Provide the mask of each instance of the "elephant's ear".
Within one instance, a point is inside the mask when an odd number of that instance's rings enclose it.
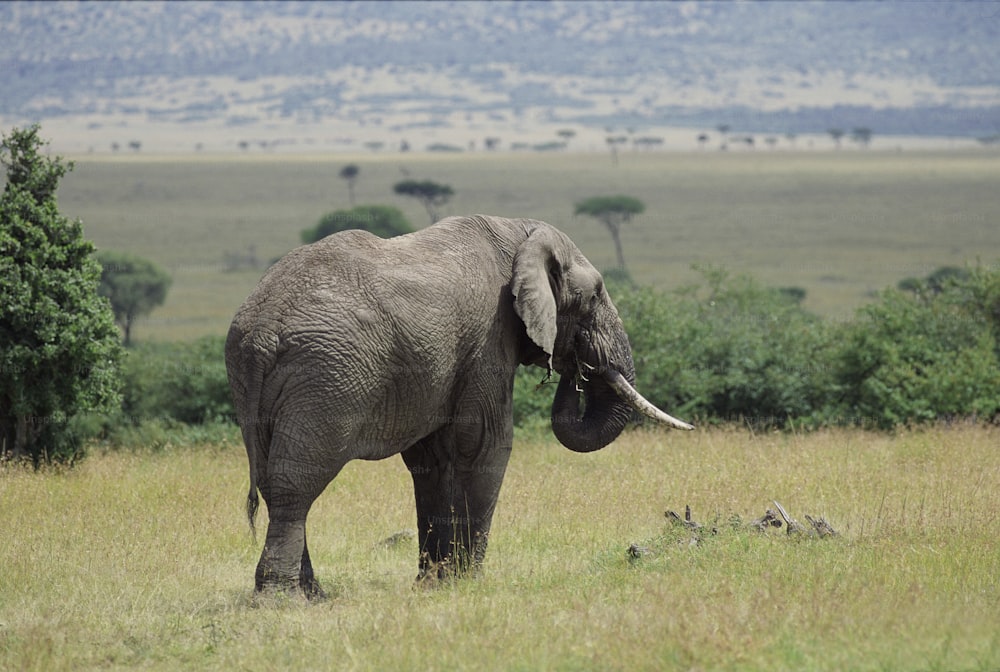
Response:
[[[556,294],[561,283],[562,265],[557,252],[561,243],[551,228],[536,228],[517,251],[513,263],[512,289],[515,311],[525,325],[527,333],[533,342],[545,351],[547,358],[547,365],[550,371],[557,330],[557,307]]]

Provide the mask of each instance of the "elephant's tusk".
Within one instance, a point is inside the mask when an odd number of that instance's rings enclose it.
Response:
[[[617,393],[620,398],[642,414],[656,421],[678,429],[693,430],[694,426],[670,416],[657,408],[647,400],[624,378],[620,372],[613,370],[607,370],[604,377],[609,386]]]

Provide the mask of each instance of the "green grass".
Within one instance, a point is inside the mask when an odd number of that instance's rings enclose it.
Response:
[[[406,176],[451,184],[457,194],[442,214],[482,213],[543,219],[566,231],[599,269],[615,265],[609,234],[593,219],[572,216],[574,202],[594,195],[623,193],[643,199],[648,209],[623,230],[624,252],[632,274],[641,283],[669,289],[697,280],[692,263],[711,264],[750,274],[773,286],[799,286],[807,289],[806,308],[835,319],[847,319],[872,293],[909,276],[923,276],[940,266],[973,262],[994,263],[1000,256],[997,214],[1000,210],[1000,165],[994,153],[767,152],[625,153],[616,169],[606,154],[376,155],[334,157],[237,157],[229,158],[81,157],[60,188],[60,206],[65,215],[84,219],[86,234],[101,247],[119,249],[149,257],[172,272],[175,280],[166,304],[137,326],[136,339],[177,340],[224,333],[234,311],[254,286],[261,271],[225,272],[224,257],[254,246],[260,260],[270,260],[299,244],[300,230],[314,225],[325,212],[347,207],[347,188],[337,173],[349,161],[360,165],[356,202],[398,205],[416,226],[426,226],[427,215],[416,201],[392,194],[392,185]]]
[[[309,531],[316,572],[333,599],[314,605],[291,599],[252,600],[252,574],[260,547],[250,541],[242,511],[246,485],[245,454],[235,441],[187,449],[95,454],[73,471],[0,468],[0,495],[5,522],[0,561],[0,670],[138,669],[499,669],[996,670],[1000,664],[1000,434],[996,428],[955,426],[889,435],[850,431],[757,435],[743,430],[701,430],[687,434],[635,430],[598,454],[574,455],[545,437],[518,440],[504,486],[483,576],[430,590],[413,588],[417,551],[414,540],[392,550],[375,548],[379,540],[414,524],[412,492],[401,460],[350,464],[312,509]],[[781,530],[762,534],[728,526],[730,516],[757,517],[776,498],[796,517],[823,515],[841,534],[834,539],[788,539]],[[662,512],[688,504],[698,520],[720,527],[695,547],[666,523]],[[625,551],[634,542],[649,546],[654,554],[629,562]]]

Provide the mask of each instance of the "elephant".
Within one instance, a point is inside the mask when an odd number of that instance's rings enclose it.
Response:
[[[417,515],[418,578],[459,574],[481,567],[513,439],[512,392],[517,366],[530,364],[560,375],[551,412],[551,427],[558,440],[571,451],[590,452],[608,445],[623,431],[635,410],[677,429],[693,427],[657,409],[634,389],[634,366],[628,338],[601,276],[569,238],[553,226],[536,220],[477,215],[447,218],[417,232],[385,240],[361,230],[343,231],[291,251],[268,270],[233,318],[225,346],[227,373],[249,463],[248,520],[253,531],[259,491],[270,513],[266,539],[255,573],[255,588],[300,592],[311,598],[324,595],[313,571],[306,538],[306,517],[313,502],[351,459],[378,460],[399,454],[412,477]]]

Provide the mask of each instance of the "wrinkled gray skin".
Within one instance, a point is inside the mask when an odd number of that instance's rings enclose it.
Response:
[[[346,231],[292,251],[271,268],[234,317],[226,344],[227,371],[250,463],[249,517],[252,526],[258,488],[268,507],[270,523],[256,574],[256,588],[300,589],[308,596],[322,595],[309,558],[304,525],[312,503],[350,459],[378,460],[400,453],[414,480],[421,574],[443,574],[477,565],[484,556],[491,522],[512,445],[512,386],[518,364],[538,365],[561,373],[552,413],[552,427],[559,441],[574,451],[589,452],[607,445],[618,436],[633,413],[602,377],[613,369],[631,384],[635,373],[628,340],[600,275],[567,236],[541,221],[476,216],[448,218],[420,232],[384,241],[363,231]]]

